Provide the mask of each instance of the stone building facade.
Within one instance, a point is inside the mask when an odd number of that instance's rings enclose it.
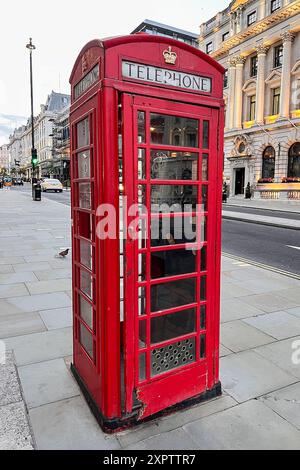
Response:
[[[226,70],[224,82],[224,96],[226,107],[225,147],[224,164],[224,177],[230,186],[230,192],[232,196],[244,194],[246,186],[249,182],[256,197],[276,199],[281,198],[300,199],[300,0],[235,0],[225,9],[200,27],[199,48],[209,54],[221,63]]]
[[[2,144],[4,145],[0,146],[0,171],[1,169],[5,170],[9,169],[10,165],[10,158],[9,149],[7,144]]]

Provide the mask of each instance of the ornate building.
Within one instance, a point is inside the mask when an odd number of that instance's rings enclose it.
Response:
[[[224,84],[224,96],[226,108],[225,149],[224,176],[230,185],[231,195],[243,194],[248,181],[255,191],[255,197],[300,199],[300,0],[235,0],[227,8],[202,25],[199,39],[200,49],[209,54],[221,63],[226,69]]]
[[[9,169],[10,165],[10,156],[8,146],[9,145],[5,144],[1,146],[0,147],[0,171],[5,169],[5,170]]]

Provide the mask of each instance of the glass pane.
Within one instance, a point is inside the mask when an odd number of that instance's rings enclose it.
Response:
[[[190,147],[198,147],[198,120],[175,116],[150,113],[150,120],[151,143],[156,144]]]
[[[138,112],[138,143],[145,143],[145,112],[139,111]]]
[[[144,353],[139,355],[139,380],[142,381],[146,379],[146,354]]]
[[[139,254],[138,259],[138,278],[139,282],[142,282],[146,280],[146,254]]]
[[[205,330],[206,328],[206,305],[202,305],[200,309],[200,326],[201,330]]]
[[[151,319],[151,344],[154,344],[166,341],[195,332],[196,328],[196,322],[195,309],[190,309],[188,310],[179,312],[154,318]]]
[[[93,359],[94,356],[93,351],[93,338],[90,332],[85,328],[83,324],[80,324],[80,342],[81,344],[92,359]]]
[[[208,179],[208,154],[203,154],[202,157],[202,181],[207,181]]]
[[[208,149],[209,147],[209,121],[204,120],[203,123],[203,140],[202,145],[203,149]]]
[[[91,270],[92,270],[92,245],[88,242],[84,240],[80,240],[80,263],[82,264]]]
[[[139,315],[145,315],[146,313],[146,288],[142,287],[138,289],[138,305]]]
[[[195,347],[196,342],[194,337],[190,339],[179,341],[168,346],[161,348],[154,349],[151,353],[151,375],[152,377],[169,371],[170,370],[184,366],[193,362],[196,360]]]
[[[146,186],[144,185],[138,185],[138,198],[139,210],[140,214],[147,214],[146,201]]]
[[[207,218],[206,216],[202,216],[201,219],[201,242],[203,242],[207,241]]]
[[[200,338],[200,358],[202,359],[206,357],[206,335],[201,335]]]
[[[152,212],[175,212],[192,211],[196,209],[197,201],[197,186],[185,185],[152,185],[151,190],[151,208]]]
[[[174,180],[191,180],[195,181],[199,178],[197,176],[198,166],[198,154],[189,152],[175,152],[160,150],[151,150],[151,179]]]
[[[151,256],[151,275],[152,279],[154,279],[178,275],[192,273],[196,272],[196,256],[193,251],[189,250],[173,250],[171,251],[167,251],[152,253]]]
[[[79,296],[79,303],[80,313],[79,311],[80,316],[91,329],[93,330],[93,309],[91,305],[81,296]]]
[[[192,243],[196,241],[196,237],[197,233],[196,228],[196,217],[183,217],[180,216],[176,217],[172,217],[152,218],[151,225],[151,246],[167,246],[171,245],[180,244]]]
[[[186,280],[182,280],[151,286],[151,311],[155,312],[189,304],[196,302],[196,279],[188,279]]]
[[[78,178],[81,179],[86,178],[90,178],[91,176],[90,154],[90,153],[89,149],[86,151],[78,153],[77,157],[78,165]]]
[[[144,348],[146,345],[146,336],[147,324],[146,320],[144,320],[139,322],[139,346],[140,348]]]
[[[207,284],[207,280],[206,276],[202,276],[201,278],[200,285],[200,300],[203,301],[207,300],[206,298]]]
[[[206,246],[201,248],[200,256],[201,258],[201,271],[206,271],[207,269],[207,248]]]
[[[202,188],[202,211],[206,212],[208,209],[208,187],[205,185],[203,185]]]
[[[139,241],[138,245],[139,249],[143,249],[146,248],[147,244],[148,235],[147,232],[147,220],[145,219],[140,219],[139,222],[138,243]]]
[[[91,198],[91,184],[89,183],[81,183],[77,186],[79,186],[79,207],[85,209],[89,209],[90,211],[92,207]]]
[[[77,213],[78,221],[78,225],[77,223],[78,229],[78,234],[83,237],[90,240],[92,239],[92,230],[93,222],[92,217],[90,214],[83,212],[78,211]]]
[[[78,123],[77,126],[77,148],[87,147],[90,143],[89,128],[89,119],[87,118]]]
[[[146,179],[146,153],[145,149],[138,149],[138,179]]]
[[[87,272],[83,270],[80,270],[80,288],[82,292],[92,299],[93,295],[93,291],[92,287],[93,285],[92,276]]]

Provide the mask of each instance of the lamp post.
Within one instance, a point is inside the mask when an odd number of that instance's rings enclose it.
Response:
[[[31,154],[32,176],[32,188],[33,190],[33,185],[35,181],[35,173],[37,162],[37,150],[35,149],[34,130],[34,119],[33,98],[33,81],[32,60],[32,52],[37,48],[33,45],[32,41],[32,37],[31,39],[30,37],[29,42],[26,46],[30,53],[30,84],[31,106],[31,123],[32,143]]]

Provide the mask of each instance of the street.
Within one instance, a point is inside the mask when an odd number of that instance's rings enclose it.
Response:
[[[297,230],[288,229],[231,220],[223,220],[223,224],[222,249],[224,253],[237,256],[267,265],[300,275],[300,253],[299,233]],[[272,211],[267,209],[244,208],[227,205],[223,207],[227,210],[230,206],[230,211],[269,216],[285,219],[289,219],[300,220],[300,214],[295,212]],[[46,198],[70,206],[70,191],[65,191],[62,193],[53,193],[55,192],[42,193],[42,198]],[[24,187],[13,187],[12,191],[31,192],[31,186],[26,184]]]

